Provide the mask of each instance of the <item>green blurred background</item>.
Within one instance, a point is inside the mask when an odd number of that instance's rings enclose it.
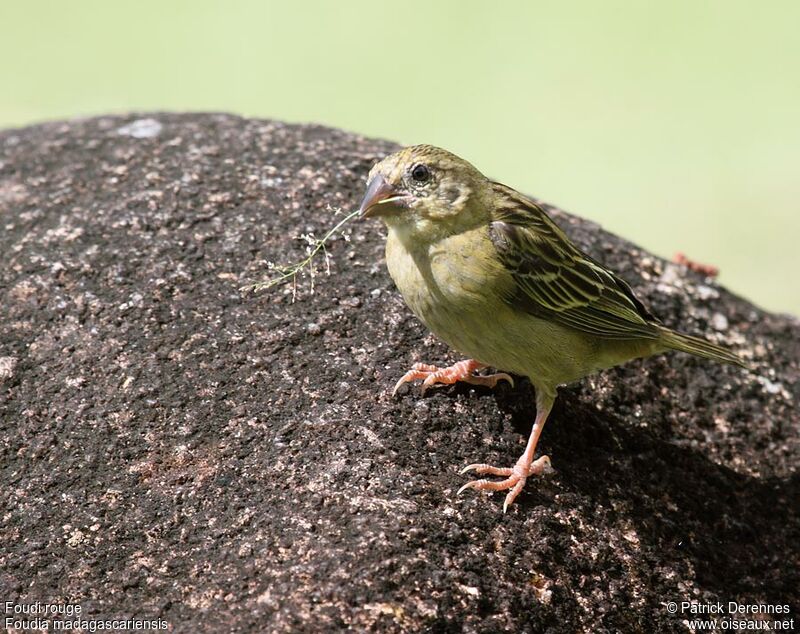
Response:
[[[0,0],[0,127],[20,126],[43,120],[133,110],[213,110],[301,122],[317,122],[406,143],[426,142],[442,145],[469,159],[489,175],[595,221],[668,258],[678,251],[720,267],[722,283],[769,309],[800,313],[800,60],[800,2],[789,0],[755,3],[745,0],[648,2],[579,1],[569,2],[355,2],[87,1],[57,2]]]

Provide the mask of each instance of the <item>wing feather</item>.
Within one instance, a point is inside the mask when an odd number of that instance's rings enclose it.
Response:
[[[490,236],[503,264],[512,275],[515,285],[505,298],[511,304],[526,311],[598,337],[614,339],[656,339],[659,335],[657,321],[634,295],[628,284],[576,247],[538,204],[508,187],[494,183],[493,188],[500,203],[493,212],[494,219],[490,226]]]

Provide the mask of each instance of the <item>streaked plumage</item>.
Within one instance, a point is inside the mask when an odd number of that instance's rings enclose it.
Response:
[[[510,488],[504,508],[511,504],[529,475],[542,472],[550,462],[545,456],[533,462],[534,448],[559,386],[634,358],[675,349],[729,363],[743,365],[737,356],[715,344],[666,329],[638,300],[627,283],[576,247],[538,204],[507,186],[489,180],[469,163],[442,149],[424,145],[406,148],[382,160],[372,169],[361,213],[381,216],[389,230],[385,254],[389,271],[409,307],[441,340],[478,363],[439,371],[413,369],[400,381],[426,377],[425,385],[456,380],[479,381],[472,373],[476,367],[489,366],[529,377],[537,392],[537,417],[526,451],[513,469],[500,469],[481,464],[468,467],[481,473],[507,476],[503,482],[473,481],[465,487],[496,490]]]

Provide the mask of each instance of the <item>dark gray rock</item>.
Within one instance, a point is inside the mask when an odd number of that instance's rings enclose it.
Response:
[[[85,616],[163,618],[177,631],[289,632],[337,630],[515,632],[687,631],[664,607],[670,601],[790,604],[797,620],[800,552],[798,400],[800,396],[800,324],[796,318],[768,314],[698,275],[654,257],[580,219],[558,212],[554,215],[585,249],[621,273],[664,322],[730,345],[754,363],[754,373],[676,354],[631,363],[564,389],[539,446],[551,456],[556,473],[531,483],[506,517],[501,496],[453,495],[466,480],[457,470],[474,460],[511,464],[520,453],[534,416],[533,392],[527,380],[492,392],[456,387],[420,397],[417,388],[391,399],[391,385],[415,359],[443,363],[456,358],[414,319],[397,294],[382,262],[383,230],[378,222],[353,223],[328,245],[331,274],[298,281],[295,300],[290,286],[252,295],[238,288],[267,275],[267,263],[294,261],[304,253],[303,232],[319,236],[358,201],[370,164],[397,146],[329,129],[215,115],[151,115],[51,123],[0,134],[0,598],[18,603],[40,600],[81,603]]]

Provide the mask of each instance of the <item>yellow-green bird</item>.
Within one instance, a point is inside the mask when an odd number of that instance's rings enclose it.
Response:
[[[535,388],[537,415],[524,452],[512,468],[500,468],[484,464],[471,464],[462,470],[504,477],[501,481],[472,480],[459,489],[508,490],[503,511],[514,502],[529,476],[541,474],[551,466],[547,455],[534,459],[536,446],[559,386],[632,359],[676,350],[727,363],[745,366],[737,355],[703,339],[678,333],[660,324],[636,297],[627,283],[575,246],[538,204],[511,188],[488,179],[471,164],[448,151],[426,144],[402,149],[377,163],[369,173],[367,190],[360,208],[362,217],[380,217],[388,228],[386,259],[389,271],[409,308],[436,335],[468,359],[446,368],[416,363],[396,384],[423,378],[423,390],[437,383],[450,384],[459,381],[491,387],[509,374],[477,375],[475,370],[490,367],[529,377]]]

